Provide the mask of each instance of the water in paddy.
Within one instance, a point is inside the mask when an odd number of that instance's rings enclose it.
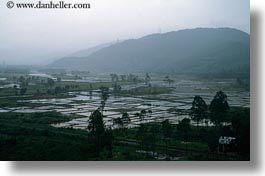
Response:
[[[111,95],[107,101],[103,112],[105,125],[108,127],[117,128],[118,126],[113,123],[113,119],[121,117],[123,112],[128,112],[131,122],[127,126],[128,128],[138,126],[142,123],[155,122],[153,121],[160,122],[167,119],[172,123],[176,124],[184,118],[189,118],[188,114],[179,113],[170,111],[170,109],[189,110],[191,106],[194,96],[199,95],[209,104],[213,98],[216,92],[212,90],[212,86],[222,86],[228,84],[227,82],[210,83],[206,84],[198,81],[182,80],[170,86],[175,88],[171,93],[160,94],[156,95],[145,95],[130,97],[115,97]],[[56,111],[65,114],[77,115],[78,118],[65,123],[53,124],[56,127],[69,127],[81,129],[86,129],[88,124],[88,119],[92,112],[100,106],[101,101],[99,92],[95,91],[92,96],[89,96],[89,92],[69,92],[69,95],[75,96],[70,98],[27,100],[19,101],[23,102],[43,104],[43,106],[37,107],[28,107],[10,108],[0,109],[0,112],[17,112],[28,113],[39,112]],[[230,106],[249,107],[250,97],[250,92],[226,91],[226,92]],[[122,87],[122,89],[130,90],[138,86],[143,86],[143,84],[139,85],[127,85]],[[147,110],[143,120],[135,114],[143,110]],[[213,125],[205,120],[198,125]],[[166,84],[159,82],[152,83],[167,86]],[[196,124],[194,121],[192,124]]]

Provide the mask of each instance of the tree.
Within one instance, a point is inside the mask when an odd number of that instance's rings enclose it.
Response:
[[[220,126],[221,122],[223,122],[225,121],[227,117],[227,113],[229,110],[229,105],[227,101],[227,96],[224,92],[220,91],[218,92],[217,92],[214,98],[211,102],[209,109],[210,111],[210,115],[211,121],[215,123],[216,125]]]
[[[150,82],[151,78],[148,73],[146,73],[145,78],[145,83],[146,85]]]
[[[93,112],[92,113],[89,118],[88,130],[89,130],[92,137],[93,140],[94,138],[95,148],[98,155],[101,148],[101,140],[102,142],[101,138],[102,138],[105,131],[105,126],[103,120],[103,116],[101,112],[98,109]]]
[[[121,91],[121,86],[116,83],[118,82],[115,82],[114,85],[113,89],[114,93],[117,93]]]
[[[68,91],[70,89],[70,85],[65,85],[65,89]]]
[[[51,87],[55,85],[55,81],[53,79],[49,78],[47,78],[47,84],[50,88]]]
[[[171,124],[170,125],[168,118],[166,121],[165,119],[162,123],[162,131],[165,138],[170,138],[171,137],[173,132],[173,128]]]
[[[52,93],[50,89],[49,88],[46,92],[47,94],[51,94]]]
[[[89,118],[89,123],[88,128],[91,132],[92,133],[96,134],[98,135],[103,133],[104,131],[105,125],[104,127],[103,116],[102,114],[98,109],[93,112],[92,113]]]
[[[128,77],[128,81],[132,82],[136,84],[139,82],[139,79],[137,75],[129,74]]]
[[[187,151],[187,144],[189,133],[190,129],[191,131],[190,119],[186,118],[185,117],[182,121],[181,120],[177,126],[177,129],[180,134],[181,137],[185,139],[186,145],[185,143],[186,147],[186,153]]]
[[[105,104],[109,96],[109,88],[107,87],[102,86],[98,89],[100,89],[101,95],[101,109],[103,112],[105,105]]]
[[[135,116],[140,118],[140,113],[136,112],[138,113],[135,113]]]
[[[174,81],[172,79],[171,80],[169,76],[165,76],[164,81],[164,82],[169,84],[169,87]]]
[[[37,89],[36,91],[36,95],[40,95],[40,89]]]
[[[126,112],[125,112],[122,114],[122,118],[121,118],[123,122],[123,124],[128,125],[131,121],[129,117],[129,114]]]
[[[105,148],[108,150],[108,158],[111,158],[112,156],[113,140],[114,138],[113,133],[111,129],[106,129],[104,124],[103,117],[102,113],[97,109],[90,115],[89,120],[88,130],[90,131],[89,139],[92,139],[92,142],[94,142],[95,150],[98,158],[102,151],[103,153]]]
[[[207,107],[206,103],[203,99],[203,98],[199,96],[195,96],[193,102],[192,101],[191,114],[190,112],[191,119],[196,121],[197,123],[197,127],[198,125],[198,124],[201,120],[206,119],[207,115]]]
[[[250,151],[250,109],[248,108],[240,109],[242,108],[231,111],[232,111],[230,116],[232,125],[232,129],[236,138],[238,146],[238,152],[245,156],[249,157]]]
[[[14,88],[15,96],[19,95],[18,94],[17,85],[14,85],[13,88]]]
[[[147,113],[146,110],[141,110],[140,115],[141,116],[139,116],[141,121],[143,121]]]
[[[121,118],[115,118],[113,121],[114,124],[118,126],[118,128],[123,128],[124,126],[124,124]]]
[[[24,87],[20,89],[20,95],[24,95],[27,91],[27,88]]]
[[[91,83],[89,86],[89,93],[90,99],[92,99],[93,91],[93,87]]]
[[[19,81],[21,85],[21,87],[27,87],[28,85],[29,79],[27,79],[23,76],[20,76],[19,79]]]
[[[24,76],[20,76],[19,78],[19,82],[22,84],[24,84],[25,80]]]
[[[173,129],[173,128],[171,124],[170,125],[168,118],[166,121],[165,119],[162,123],[162,131],[164,138],[164,140],[166,147],[165,153],[168,154],[168,140],[169,142],[171,135],[172,137]]]
[[[149,117],[152,115],[153,111],[149,109],[148,111]]]
[[[122,81],[126,81],[126,75],[120,75],[120,77]]]
[[[54,91],[56,95],[57,94],[58,94],[62,92],[62,90],[61,86],[56,86]]]
[[[182,137],[183,133],[186,137],[186,134],[190,131],[191,127],[190,123],[190,119],[186,118],[185,117],[182,121],[181,120],[177,126],[177,129],[178,131],[181,135]]]
[[[115,82],[119,81],[119,76],[116,74],[110,74],[111,78],[112,83],[113,82]]]
[[[140,113],[135,113],[135,116],[140,118],[140,121],[143,121],[145,117],[147,112],[145,111],[147,110],[141,110]]]

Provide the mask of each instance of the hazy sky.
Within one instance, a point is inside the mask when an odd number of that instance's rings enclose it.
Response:
[[[10,9],[6,8],[6,2],[10,0],[1,0],[0,5],[0,49],[7,50],[20,51],[29,57],[16,58],[16,61],[26,63],[33,60],[32,64],[42,62],[36,57],[46,55],[50,57],[64,54],[97,45],[102,43],[132,38],[137,38],[152,33],[173,31],[186,28],[207,27],[230,27],[239,29],[249,33],[250,31],[250,13],[249,0],[65,0],[65,2],[87,2],[91,4],[91,9],[53,9],[49,10],[45,9]],[[14,0],[14,2],[36,2],[39,0]],[[12,59],[5,58],[7,63],[12,63]],[[0,50],[0,61],[4,59]],[[44,2],[48,2],[51,0],[45,0]],[[54,0],[54,2],[59,2],[59,0]]]

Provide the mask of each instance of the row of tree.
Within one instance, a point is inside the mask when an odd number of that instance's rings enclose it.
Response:
[[[149,125],[141,124],[136,135],[136,139],[139,139],[144,150],[149,150],[151,147],[153,152],[155,149],[155,145],[161,136],[159,132],[162,132],[162,140],[166,143],[174,138],[183,139],[186,143],[195,137],[197,139],[199,135],[202,135],[201,141],[208,143],[210,150],[215,151],[218,144],[218,140],[221,135],[235,136],[238,140],[238,144],[237,151],[246,156],[249,154],[249,111],[245,111],[241,109],[229,111],[229,106],[227,100],[227,95],[223,92],[219,90],[214,97],[209,106],[205,102],[202,97],[198,96],[194,97],[190,114],[192,120],[196,121],[198,126],[200,121],[208,119],[215,123],[217,128],[192,128],[190,124],[190,119],[185,118],[176,125],[170,124],[169,120],[164,120],[160,125],[156,123]],[[108,88],[100,87],[101,93],[102,105],[90,115],[88,128],[90,132],[89,135],[89,139],[95,146],[95,152],[99,155],[103,150],[107,151],[107,156],[112,157],[112,149],[114,136],[112,130],[105,127],[103,116],[103,112],[108,96]],[[130,123],[129,113],[124,112],[120,118],[114,119],[114,124],[123,132],[127,133],[126,128]],[[136,115],[143,120],[146,115],[153,113],[146,110],[143,110]],[[222,122],[230,122],[231,129],[226,126],[222,126]],[[231,116],[228,121],[227,115]],[[150,128],[146,127],[150,126]]]
[[[229,105],[227,101],[227,96],[224,92],[221,91],[217,92],[210,104],[208,107],[206,103],[201,96],[195,96],[193,101],[192,104],[191,112],[190,113],[191,119],[197,122],[197,127],[199,123],[199,122],[203,120],[210,119],[216,126],[220,126],[221,124],[227,120],[227,116],[229,109]]]
[[[132,74],[126,75],[120,75],[114,74],[110,74],[111,78],[111,80],[112,82],[125,81],[136,83],[138,83],[145,82],[143,83],[147,84],[151,81],[151,77],[150,76],[148,73],[146,73],[144,78],[141,78],[137,75]]]

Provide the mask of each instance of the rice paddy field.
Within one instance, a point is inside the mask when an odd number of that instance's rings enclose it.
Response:
[[[174,84],[168,85],[161,80],[154,78],[151,83],[153,87],[164,87],[168,89],[167,93],[151,94],[131,95],[126,94],[116,95],[111,94],[107,101],[103,112],[105,125],[109,128],[117,128],[113,122],[114,119],[122,116],[122,113],[127,112],[131,120],[130,124],[126,127],[130,128],[137,127],[142,123],[159,122],[168,119],[173,124],[177,124],[185,118],[190,118],[188,112],[190,110],[193,99],[196,95],[201,96],[206,102],[209,105],[215,94],[218,90],[225,89],[225,93],[227,94],[229,105],[233,107],[250,107],[250,92],[242,90],[230,89],[234,82],[233,80],[198,81],[186,79],[175,80]],[[100,91],[99,89],[95,89],[91,94],[87,91],[81,91],[67,92],[66,98],[45,98],[33,99],[27,98],[20,101],[18,96],[17,103],[24,104],[28,106],[12,107],[4,107],[0,108],[0,112],[33,113],[55,111],[67,115],[75,115],[76,119],[67,122],[56,124],[51,124],[51,126],[68,128],[68,127],[86,130],[88,124],[88,120],[91,113],[99,107],[101,102]],[[129,91],[141,87],[148,87],[143,83],[134,84],[120,86],[122,90]],[[143,110],[147,112],[142,120],[137,114]],[[202,121],[199,125],[212,125],[211,123]]]

